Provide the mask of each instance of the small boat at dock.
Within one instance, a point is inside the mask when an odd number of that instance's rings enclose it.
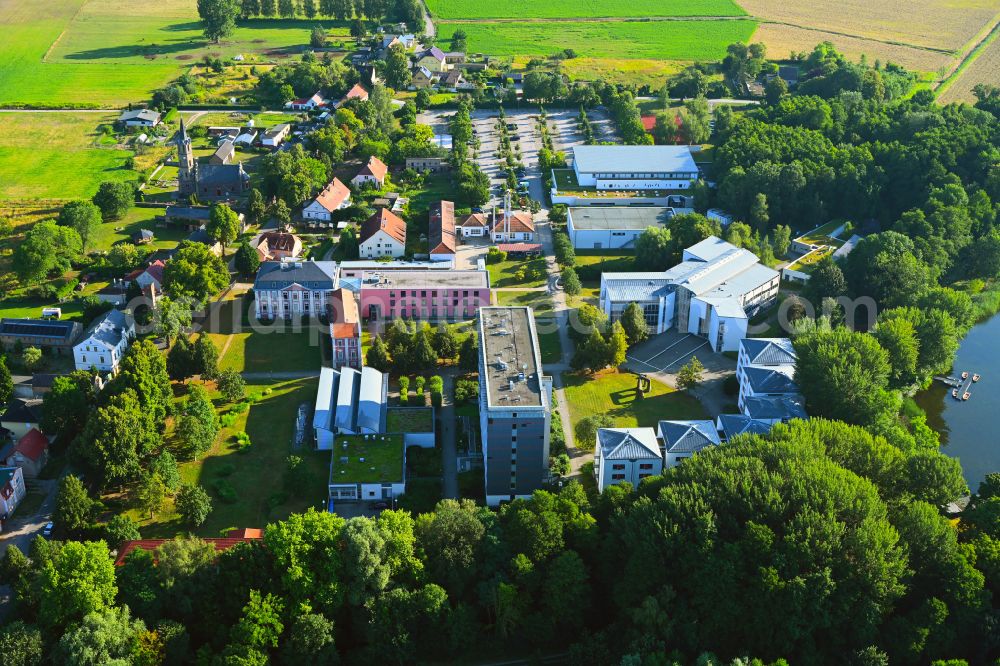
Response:
[[[962,371],[961,378],[963,380],[965,380],[969,378],[969,373],[968,371],[964,371],[963,373]]]
[[[934,380],[938,381],[948,386],[954,387],[958,387],[962,385],[962,380],[956,377],[950,376],[935,376]]]
[[[981,376],[982,375],[977,374],[973,374],[972,379],[973,382],[977,382],[980,380]]]
[[[962,399],[963,401],[967,401],[971,396],[971,393],[967,391],[963,394]]]
[[[952,397],[956,399],[958,399],[959,395],[958,394],[958,388],[954,388],[952,391]]]

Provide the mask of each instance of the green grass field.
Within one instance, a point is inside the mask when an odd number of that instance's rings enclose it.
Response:
[[[124,168],[125,161],[132,152],[107,144],[107,138],[96,130],[100,124],[114,121],[115,115],[88,113],[26,113],[0,112],[0,164],[0,200],[23,199],[74,199],[91,197],[103,180],[130,180],[136,178],[135,172]],[[4,90],[3,67],[0,63],[0,91]],[[0,44],[0,62],[3,48]]]
[[[679,420],[705,418],[704,410],[697,399],[652,379],[651,391],[641,398],[636,394],[636,376],[628,373],[612,373],[593,377],[584,375],[564,374],[563,378],[567,401],[570,407],[570,419],[574,427],[584,418],[597,414],[607,414],[613,419],[616,427],[655,427],[658,421],[665,419]]]
[[[439,44],[446,48],[454,31],[460,29],[466,31],[469,52],[482,52],[497,56],[546,56],[571,47],[579,56],[599,58],[638,58],[691,61],[700,60],[718,60],[724,57],[727,45],[736,42],[747,42],[757,25],[753,20],[693,21],[628,22],[551,22],[471,23],[467,24],[445,23],[438,26]]]
[[[602,3],[591,0],[548,0],[541,2],[534,0],[514,0],[498,5],[485,5],[477,0],[428,0],[427,4],[433,16],[443,19],[514,18],[522,19],[537,18],[642,17],[693,16],[741,16],[747,13],[730,0],[614,0]]]
[[[266,19],[243,21],[232,36],[217,45],[207,41],[203,34],[195,3],[188,0],[164,0],[146,5],[129,6],[125,12],[119,0],[89,0],[73,18],[62,35],[45,56],[47,62],[92,62],[143,65],[170,62],[175,65],[197,60],[206,55],[229,57],[239,54],[263,60],[286,58],[300,53],[308,43],[309,31],[318,21],[287,19]],[[346,36],[348,31],[331,28],[333,35]]]
[[[283,478],[287,456],[291,454],[298,405],[315,401],[317,379],[303,379],[284,382],[249,384],[248,394],[271,388],[272,392],[238,416],[233,426],[221,430],[212,449],[199,460],[181,463],[180,467],[182,482],[203,485],[212,497],[213,509],[204,525],[193,530],[198,536],[218,536],[223,529],[235,527],[263,527],[268,523],[325,503],[330,453],[313,451],[307,446],[293,453],[304,458],[305,470],[292,493],[288,490]],[[152,520],[134,509],[127,512],[139,522],[144,537],[170,537],[192,530],[182,524],[171,499],[165,509]],[[245,451],[238,450],[233,443],[234,435],[243,430],[250,436],[251,446]],[[217,490],[225,484],[232,488],[234,501],[224,501]],[[224,414],[230,408],[226,404],[219,411]]]
[[[112,0],[45,0],[44,4],[28,0],[0,0],[0,27],[5,31],[0,47],[0,105],[27,104],[54,106],[74,104],[108,107],[148,99],[150,91],[163,86],[205,55],[228,57],[241,53],[248,61],[277,62],[294,58],[308,45],[310,30],[318,21],[275,19],[244,21],[233,36],[217,45],[204,40],[194,0],[163,0],[145,5],[127,4]],[[321,20],[334,42],[347,38],[349,32],[343,24]]]

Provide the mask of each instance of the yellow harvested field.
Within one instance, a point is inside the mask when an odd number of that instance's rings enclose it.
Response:
[[[769,57],[778,58],[787,58],[793,52],[811,51],[816,44],[825,41],[830,41],[851,60],[858,60],[862,55],[866,55],[870,61],[892,62],[914,71],[942,73],[955,61],[957,57],[934,51],[887,43],[796,27],[782,24],[761,23],[751,41],[766,43]]]
[[[996,85],[1000,79],[1000,38],[994,38],[992,42],[982,50],[978,57],[966,67],[951,84],[938,98],[939,102],[943,104],[962,101],[972,103],[976,101],[972,91],[973,87],[980,83]]]
[[[748,13],[762,20],[782,22],[837,33],[918,46],[959,51],[985,27],[993,22],[1000,12],[996,0],[883,0],[876,2],[869,0],[814,0],[810,2],[779,0],[741,0],[740,4]]]

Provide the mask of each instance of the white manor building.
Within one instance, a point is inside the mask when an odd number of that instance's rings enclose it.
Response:
[[[102,373],[116,374],[121,360],[136,337],[134,321],[128,313],[113,308],[97,318],[88,328],[74,347],[75,370],[87,371],[95,369]]]
[[[255,313],[258,320],[290,319],[293,315],[307,317],[327,316],[331,295],[338,285],[336,261],[305,261],[293,259],[263,262],[259,267],[254,284]]]
[[[688,146],[642,146],[584,145],[573,147],[573,168],[579,185],[583,187],[593,187],[599,190],[673,190],[689,188],[691,181],[699,179],[699,171]]]
[[[642,307],[651,332],[657,335],[673,327],[679,331],[707,338],[712,349],[717,352],[738,351],[741,340],[746,337],[749,318],[776,301],[781,274],[760,263],[755,254],[712,236],[684,250],[681,263],[664,272],[602,273],[600,292],[600,307],[612,322],[619,319],[627,306],[634,301]]]

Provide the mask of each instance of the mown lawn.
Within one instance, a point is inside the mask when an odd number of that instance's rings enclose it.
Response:
[[[492,288],[511,287],[532,288],[546,286],[548,278],[546,267],[546,259],[542,257],[535,259],[527,260],[508,260],[500,263],[488,264],[487,268],[490,274],[490,284]],[[523,268],[525,273],[519,277],[518,271]]]
[[[227,299],[221,303],[213,305],[210,316],[200,323],[220,352],[219,368],[223,370],[233,369],[241,372],[270,373],[314,371],[318,373],[322,360],[321,346],[327,339],[328,329],[320,324],[311,325],[304,323],[296,330],[295,324],[250,322],[245,315],[248,307],[252,309],[252,303],[247,302],[248,296],[232,292]]]
[[[97,190],[100,183],[106,180],[135,180],[138,174],[124,166],[132,151],[116,148],[113,140],[98,131],[100,125],[114,122],[117,114],[73,113],[22,113],[0,112],[0,165],[0,200],[47,199],[73,199],[90,198]],[[0,41],[0,92],[4,89],[3,45]]]
[[[570,420],[574,428],[582,420],[595,414],[607,414],[612,418],[616,427],[655,427],[660,419],[682,420],[707,418],[699,400],[652,379],[651,391],[641,398],[636,394],[637,376],[629,373],[611,372],[595,376],[563,373],[563,381],[570,412]]]
[[[626,0],[613,0],[597,4],[588,0],[548,0],[541,2],[534,0],[511,0],[502,4],[485,3],[475,0],[428,0],[427,4],[433,16],[442,19],[501,18],[577,18],[600,17],[652,17],[675,16],[739,16],[747,13],[730,0],[638,0],[630,2]]]
[[[439,45],[446,48],[454,31],[463,29],[467,35],[469,51],[487,53],[496,56],[545,56],[567,49],[573,49],[579,56],[595,58],[627,58],[695,61],[714,61],[723,58],[729,43],[749,41],[757,25],[753,20],[687,20],[683,21],[618,22],[571,22],[443,23],[438,26]]]
[[[310,450],[308,441],[301,451],[292,451],[298,405],[305,403],[311,406],[314,402],[318,383],[314,378],[282,382],[249,384],[248,393],[262,393],[269,388],[272,392],[238,416],[233,426],[221,430],[212,449],[198,460],[180,463],[183,483],[195,483],[204,487],[212,498],[213,508],[205,524],[193,530],[182,523],[170,499],[162,512],[152,520],[134,509],[127,512],[139,522],[143,537],[168,537],[189,532],[202,536],[216,536],[232,527],[260,527],[312,506],[325,506],[330,453]],[[293,453],[303,458],[305,469],[292,486],[285,483],[286,458]],[[235,433],[244,431],[250,436],[251,446],[244,451],[238,451],[234,444]],[[223,404],[218,412],[224,415],[231,407]],[[230,496],[232,501],[223,501],[220,489]],[[212,394],[218,405],[222,399]]]
[[[163,215],[163,208],[142,208],[134,207],[120,220],[101,224],[92,242],[94,251],[106,251],[116,244],[124,241],[131,242],[131,235],[142,229],[148,229],[154,232],[154,240],[145,247],[157,249],[173,249],[189,234],[181,228],[176,226],[157,226],[154,218]]]
[[[497,305],[515,307],[531,307],[536,317],[547,314],[551,315],[554,307],[552,299],[547,292],[537,291],[497,291],[496,294]]]

